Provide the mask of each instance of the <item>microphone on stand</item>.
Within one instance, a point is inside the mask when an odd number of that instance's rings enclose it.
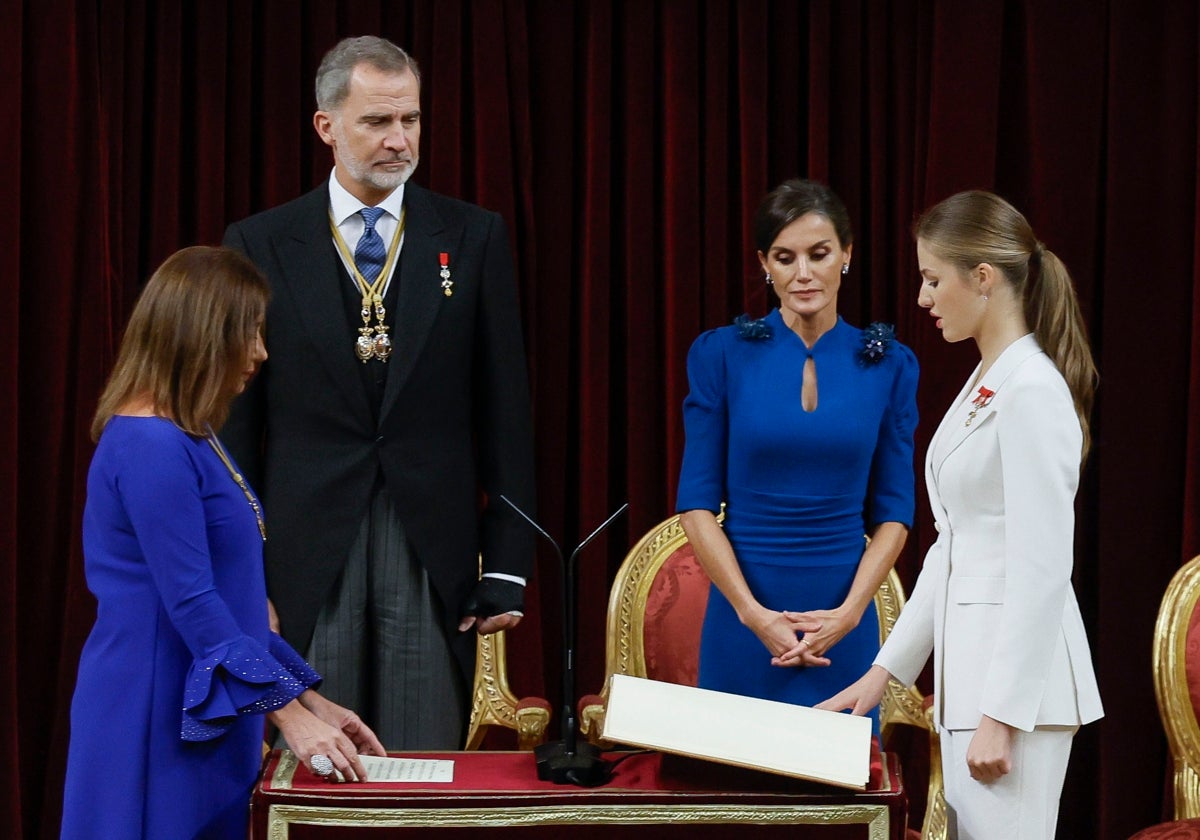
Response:
[[[552,545],[564,571],[563,614],[563,689],[562,740],[541,744],[534,749],[538,779],[559,784],[572,784],[583,787],[593,787],[605,784],[611,779],[611,763],[601,758],[599,749],[587,741],[579,742],[576,703],[575,659],[577,586],[576,581],[576,560],[583,549],[629,507],[625,502],[573,550],[564,563],[561,547],[545,530],[506,496],[501,495],[500,499],[506,503]]]

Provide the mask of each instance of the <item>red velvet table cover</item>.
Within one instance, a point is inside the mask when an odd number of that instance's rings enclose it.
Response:
[[[315,776],[288,751],[275,750],[267,758],[252,800],[252,838],[259,840],[327,840],[346,837],[435,837],[441,840],[478,839],[483,829],[489,838],[562,837],[568,825],[571,838],[599,838],[627,834],[633,825],[648,825],[646,836],[674,838],[728,837],[730,824],[739,824],[739,836],[796,839],[796,824],[814,827],[802,836],[832,840],[904,838],[907,803],[896,757],[876,753],[867,790],[859,792],[649,752],[605,754],[609,760],[619,760],[611,781],[603,787],[583,788],[538,781],[532,752],[393,753],[399,757],[454,760],[454,779],[452,783],[332,784]]]

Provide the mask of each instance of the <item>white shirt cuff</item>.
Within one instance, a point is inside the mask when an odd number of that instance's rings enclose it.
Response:
[[[528,583],[525,578],[519,576],[496,572],[484,572],[480,577],[488,578],[492,578],[506,581],[517,584],[523,587]]]

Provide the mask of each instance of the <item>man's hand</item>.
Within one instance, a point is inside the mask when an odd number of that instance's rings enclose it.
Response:
[[[461,607],[459,631],[464,632],[474,626],[478,633],[486,635],[500,630],[513,628],[521,621],[524,598],[524,587],[518,583],[498,578],[482,577]]]

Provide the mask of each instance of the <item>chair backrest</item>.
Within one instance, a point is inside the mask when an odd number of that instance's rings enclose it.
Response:
[[[623,674],[694,686],[697,682],[700,632],[708,597],[709,579],[700,566],[679,522],[677,515],[651,529],[628,553],[617,574],[610,592],[607,620],[606,649],[606,675]]]
[[[1197,721],[1197,712],[1200,708],[1200,568],[1200,555],[1182,566],[1172,578],[1161,601],[1156,623],[1153,656],[1153,670],[1158,708],[1174,764],[1174,812],[1176,820],[1200,817],[1200,725]]]
[[[697,684],[700,635],[710,584],[676,516],[656,525],[629,551],[616,576],[611,590],[608,611],[605,700],[607,696],[607,677],[615,673],[688,685]],[[924,728],[923,697],[918,691],[891,683],[881,706],[881,726],[885,735],[892,725],[902,722]],[[898,574],[893,569],[875,595],[882,644],[894,625],[906,600]]]

